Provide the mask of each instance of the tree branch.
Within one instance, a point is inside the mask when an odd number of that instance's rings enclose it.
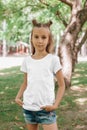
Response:
[[[73,3],[73,8],[77,8],[77,10],[83,9],[82,8],[82,0],[75,0]]]
[[[74,3],[69,0],[58,0],[66,4],[72,8],[73,4]]]
[[[68,24],[67,23],[64,19],[59,11],[57,11],[56,14],[56,16],[58,16],[60,20],[61,20],[65,27],[67,27]]]
[[[47,6],[49,6],[49,4],[48,4],[42,0],[39,0],[41,3]]]

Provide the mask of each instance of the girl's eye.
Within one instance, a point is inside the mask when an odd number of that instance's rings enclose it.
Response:
[[[37,35],[33,36],[37,39],[38,39],[38,36]]]
[[[46,39],[46,36],[42,36],[42,39]]]

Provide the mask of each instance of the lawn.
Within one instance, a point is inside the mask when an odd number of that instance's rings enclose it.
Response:
[[[59,128],[59,130],[87,130],[87,67],[87,63],[83,62],[85,63],[80,63],[76,65],[75,71],[73,74],[72,80],[72,84],[71,88],[66,90],[65,93],[64,97],[59,107],[56,111],[57,115],[57,120]],[[26,128],[22,113],[22,109],[16,104],[15,104],[14,100],[23,79],[23,75],[20,71],[20,68],[18,67],[12,67],[12,68],[0,70],[0,130],[26,130]],[[40,130],[42,130],[42,129],[40,125]]]

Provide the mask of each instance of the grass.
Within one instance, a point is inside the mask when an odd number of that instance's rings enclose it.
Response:
[[[86,69],[87,63],[80,63],[76,65],[75,71],[72,78],[72,84],[71,88],[66,90],[65,93],[64,97],[59,107],[56,111],[57,115],[57,120],[59,128],[59,130],[87,130],[87,97],[87,67]],[[26,128],[22,113],[22,109],[17,105],[15,104],[14,100],[20,86],[23,79],[23,75],[20,71],[20,68],[18,67],[12,67],[12,68],[0,70],[0,130],[26,130]],[[42,130],[42,129],[40,125],[40,130]]]

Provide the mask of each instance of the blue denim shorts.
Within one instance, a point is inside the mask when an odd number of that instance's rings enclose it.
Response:
[[[56,115],[55,111],[48,112],[45,110],[35,111],[31,111],[23,109],[23,113],[25,121],[27,124],[51,124],[56,122]]]

